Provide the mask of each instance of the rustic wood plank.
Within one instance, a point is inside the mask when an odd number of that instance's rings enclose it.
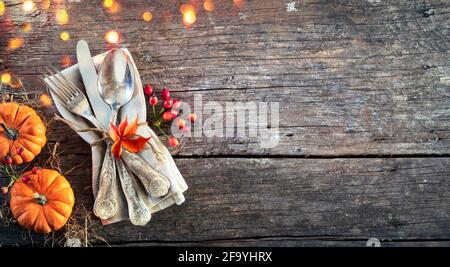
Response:
[[[166,1],[162,3],[126,2],[120,15],[108,15],[100,6],[74,2],[66,5],[74,20],[67,26],[57,26],[53,20],[53,10],[41,12],[26,17],[20,16],[19,7],[11,7],[16,17],[33,22],[34,31],[26,35],[27,44],[24,48],[12,52],[1,50],[2,65],[21,75],[28,90],[42,92],[44,88],[37,76],[44,65],[59,64],[62,55],[74,57],[76,40],[86,39],[97,53],[106,50],[102,35],[109,29],[118,29],[123,35],[123,44],[132,51],[144,81],[170,87],[176,91],[175,95],[192,103],[194,93],[201,93],[205,101],[269,101],[280,102],[280,145],[271,149],[263,149],[256,138],[197,138],[175,153],[182,155],[294,155],[298,156],[385,155],[448,155],[450,150],[449,84],[450,78],[448,24],[450,20],[450,4],[446,0],[421,1],[417,0],[389,1],[295,1],[297,12],[287,12],[286,1],[248,1],[242,9],[233,8],[230,1],[216,1],[217,10],[212,13],[199,11],[197,21],[191,29],[184,29],[177,5],[183,1]],[[19,34],[17,29],[5,27],[1,29],[0,46],[4,47],[9,37]],[[145,23],[140,16],[145,7],[153,11],[154,19],[151,23]],[[79,139],[71,139],[70,146],[76,149],[73,153],[82,153],[86,150]],[[58,35],[61,30],[68,30],[73,36],[69,42],[60,42]],[[58,140],[67,134],[67,127],[52,133],[49,140]],[[431,8],[433,13],[430,17],[423,13]]]
[[[151,222],[144,228],[133,226],[127,222],[102,227],[98,224],[93,228],[113,244],[164,242],[178,244],[200,244],[204,242],[220,245],[221,241],[231,244],[240,240],[262,239],[266,245],[308,245],[308,239],[317,240],[310,244],[328,244],[324,241],[337,241],[329,244],[358,244],[345,242],[357,241],[361,242],[370,238],[408,242],[447,242],[450,237],[450,219],[449,192],[450,158],[333,159],[204,158],[200,159],[177,159],[177,163],[190,187],[186,195],[187,202],[181,206],[172,207],[154,215]],[[74,188],[77,204],[91,208],[93,202],[90,185],[90,168],[81,167],[67,175]],[[3,244],[21,243],[22,230],[18,227],[0,227]],[[84,161],[86,157],[74,156],[63,156],[60,165],[65,170]],[[254,245],[258,241],[248,241]]]

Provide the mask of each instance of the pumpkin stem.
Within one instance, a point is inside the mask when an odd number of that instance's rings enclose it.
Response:
[[[17,130],[9,128],[3,123],[0,123],[0,125],[4,130],[7,137],[11,140],[16,140],[18,136],[18,134]]]
[[[47,198],[45,196],[38,193],[34,193],[34,198],[38,204],[39,204],[43,206],[44,205],[48,202]]]

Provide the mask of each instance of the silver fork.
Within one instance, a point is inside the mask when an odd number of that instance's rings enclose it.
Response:
[[[60,72],[53,68],[47,68],[46,82],[50,90],[61,102],[66,108],[74,113],[87,119],[97,128],[104,129],[92,113],[88,100],[78,87],[71,82]],[[100,184],[98,194],[94,204],[94,214],[102,219],[107,219],[113,217],[117,211],[117,194],[112,194],[118,190],[115,182],[116,168],[111,151],[111,145],[109,144],[106,152],[100,176]],[[151,214],[141,198],[136,192],[131,192],[133,188],[129,185],[130,192],[123,192],[130,196],[133,203],[132,208],[129,212],[132,223],[138,225],[144,225],[150,220]],[[166,195],[170,186],[168,178],[159,173],[152,177],[145,177],[144,187],[149,194],[154,193],[155,187],[159,187]],[[119,166],[124,170],[119,170],[119,176],[124,184],[132,184],[136,186],[134,180],[128,172],[123,167]],[[137,157],[138,160],[144,164],[143,158]],[[130,166],[136,172],[135,164]],[[124,153],[124,159],[128,155]],[[144,177],[138,177],[142,180]],[[53,79],[49,76],[56,77]]]
[[[87,99],[78,87],[71,82],[61,73],[53,68],[46,68],[46,75],[44,80],[48,86],[49,90],[54,94],[67,109],[91,122],[94,126],[100,129],[104,129],[93,114]],[[117,212],[118,203],[117,202],[117,193],[116,166],[115,166],[111,151],[111,145],[108,144],[103,162],[99,179],[100,184],[98,193],[94,203],[94,214],[102,219],[108,219],[114,216]]]

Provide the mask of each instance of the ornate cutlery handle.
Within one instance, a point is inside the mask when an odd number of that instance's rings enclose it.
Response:
[[[121,184],[128,204],[129,216],[131,223],[135,225],[144,225],[148,223],[151,218],[151,214],[149,210],[144,202],[141,198],[137,190],[138,186],[139,186],[132,175],[126,168],[121,160],[116,159],[116,163],[119,173]]]
[[[124,149],[122,153],[122,158],[129,168],[142,182],[147,192],[153,197],[160,197],[166,195],[168,192],[170,185],[169,179],[164,176],[159,172],[148,164],[143,158],[136,154],[131,153]]]
[[[103,163],[100,175],[100,179],[99,189],[94,205],[94,214],[101,219],[108,219],[114,216],[117,212],[117,200],[116,175],[116,170],[115,165],[111,151],[111,146],[112,145],[108,144]]]

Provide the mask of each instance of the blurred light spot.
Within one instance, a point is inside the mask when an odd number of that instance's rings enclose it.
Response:
[[[109,43],[115,44],[119,42],[120,40],[120,35],[117,31],[113,30],[109,31],[105,34],[105,40]]]
[[[48,94],[44,93],[40,95],[39,100],[40,104],[45,107],[48,107],[52,105],[53,103],[52,99],[51,98]]]
[[[29,12],[33,11],[35,6],[33,1],[29,0],[27,0],[23,2],[22,7],[25,12]]]
[[[65,55],[63,55],[61,59],[61,63],[62,67],[66,68],[72,65],[72,61],[70,57],[71,56]]]
[[[32,30],[32,26],[31,23],[27,22],[25,22],[21,25],[23,32],[25,32],[26,33],[31,31]]]
[[[104,1],[103,3],[106,8],[111,8],[114,4],[114,0],[104,0]]]
[[[51,1],[50,3],[50,0],[42,0],[41,3],[41,8],[45,10],[49,9]]]
[[[24,38],[20,37],[16,37],[18,38],[11,38],[8,42],[8,48],[11,49],[17,49],[23,46],[24,42]]]
[[[143,13],[143,20],[148,22],[152,20],[153,17],[151,12],[147,11]]]
[[[180,6],[180,10],[183,16],[183,21],[186,26],[191,26],[196,20],[196,15],[194,6],[193,6],[189,4],[184,4]]]
[[[103,4],[106,9],[106,10],[108,13],[112,13],[114,14],[119,12],[120,10],[120,5],[118,1],[110,0],[104,0]]]
[[[245,0],[233,0],[234,5],[239,8],[243,7],[245,3]]]
[[[213,0],[205,0],[203,4],[203,6],[206,11],[210,11],[210,12],[214,10],[215,9],[215,5]]]
[[[2,74],[0,80],[1,78],[1,82],[5,84],[8,84],[11,80],[11,74],[7,72],[6,72]]]
[[[5,5],[3,1],[0,1],[0,16],[2,16],[4,14],[5,10]]]
[[[70,39],[70,35],[69,33],[64,31],[65,32],[61,32],[60,36],[61,40],[66,41],[68,41]]]
[[[58,24],[63,25],[67,24],[69,20],[69,16],[68,15],[67,10],[63,9],[58,9],[56,12],[55,17]]]

